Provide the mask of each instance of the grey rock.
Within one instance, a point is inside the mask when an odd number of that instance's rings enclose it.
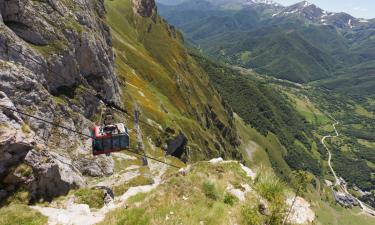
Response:
[[[114,171],[114,161],[112,157],[104,156],[100,156],[95,159],[95,160],[98,164],[102,171],[104,175],[112,175]]]
[[[84,175],[86,175],[94,177],[98,177],[103,176],[103,173],[97,162],[96,162],[93,160],[86,159],[82,159],[75,162],[74,163],[75,167]]]
[[[14,36],[3,42],[6,46],[0,46],[0,51],[7,48],[14,40],[18,41],[27,48],[29,47],[21,41],[26,41],[40,46],[48,45],[54,54],[43,55],[44,60],[40,60],[42,65],[43,70],[28,67],[31,71],[40,73],[48,83],[48,90],[55,93],[61,92],[61,88],[68,87],[76,87],[82,84],[90,84],[98,92],[102,92],[106,99],[121,104],[120,97],[120,92],[117,77],[114,71],[114,55],[112,49],[112,44],[108,27],[100,18],[104,12],[104,1],[76,1],[71,4],[77,4],[74,10],[60,1],[50,0],[46,3],[38,1],[26,1],[10,0],[1,4],[1,10],[5,24],[10,28],[7,32],[1,34],[0,39],[6,36]],[[12,49],[8,49],[4,55],[13,60],[22,64],[29,63],[30,59],[25,59],[18,54]],[[45,61],[48,61],[49,66],[54,72],[46,70],[47,64]],[[33,55],[34,48],[29,52],[21,51],[29,55]],[[92,78],[97,79],[92,82]]]
[[[0,135],[0,179],[7,175],[9,168],[20,163],[24,158],[28,152],[32,149],[34,145],[34,141],[26,135],[20,130],[23,123],[23,121],[17,113],[6,109],[0,108],[0,122],[1,126]],[[4,106],[14,110],[15,108],[13,104],[4,92],[0,92],[0,106]]]
[[[40,1],[0,0],[0,103],[8,107],[21,110],[37,117],[89,134],[93,125],[90,119],[99,112],[100,100],[94,96],[98,91],[106,99],[121,105],[120,89],[114,66],[115,61],[110,30],[103,20],[105,13],[104,1],[75,0],[69,5],[57,0]],[[0,110],[0,183],[9,193],[20,186],[27,188],[31,193],[33,200],[47,199],[66,194],[69,190],[86,185],[82,173],[91,176],[101,176],[113,174],[114,161],[111,157],[91,158],[91,140],[32,118],[6,110]],[[32,169],[32,174],[26,177],[16,173],[10,169],[20,164],[28,164]],[[88,161],[75,162],[77,158],[88,158]],[[38,46],[32,48],[30,43]],[[6,177],[6,184],[2,183]]]
[[[72,164],[71,160],[55,153],[44,151],[39,152],[32,150],[26,155],[25,162],[33,168],[35,176],[35,180],[30,184],[30,190],[33,201],[41,198],[45,200],[49,200],[56,196],[65,195],[72,189],[82,187],[86,184],[80,173]]]
[[[140,16],[145,17],[151,17],[154,13],[156,10],[156,4],[154,0],[133,0],[134,8],[135,12],[139,14]]]
[[[101,156],[96,157],[98,158],[92,159],[80,159],[74,162],[74,166],[84,175],[95,177],[100,177],[106,175],[111,175],[113,174],[114,166],[114,162],[112,158],[113,157]]]

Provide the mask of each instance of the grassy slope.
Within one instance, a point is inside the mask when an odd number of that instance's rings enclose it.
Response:
[[[26,206],[17,204],[11,204],[11,205],[0,208],[0,224],[3,225],[42,225],[47,224],[47,218],[35,211]]]
[[[115,0],[106,2],[106,7],[108,12],[107,21],[112,30],[113,40],[117,58],[116,62],[118,73],[124,84],[124,102],[129,110],[133,110],[135,103],[139,105],[143,113],[142,117],[151,119],[164,127],[172,127],[176,130],[183,130],[190,140],[190,146],[193,150],[191,156],[193,160],[220,155],[229,156],[233,150],[226,139],[221,142],[222,148],[218,151],[213,144],[223,139],[219,130],[213,126],[208,129],[204,127],[207,107],[211,106],[220,121],[230,130],[231,122],[230,113],[222,106],[221,99],[214,89],[212,88],[206,75],[197,65],[193,59],[187,54],[182,42],[178,37],[173,37],[173,29],[157,16],[155,24],[150,18],[143,18],[133,13],[131,1],[127,0]],[[155,133],[150,136],[156,137]]]
[[[267,199],[272,206],[270,210],[275,213],[273,219],[280,218],[280,212],[283,212],[284,206],[281,202],[285,199],[285,194],[287,190],[275,177],[263,171],[264,179],[253,181],[247,176],[241,168],[238,163],[230,163],[214,165],[206,162],[202,162],[192,165],[191,170],[184,175],[180,173],[170,173],[165,176],[166,180],[158,189],[150,193],[137,195],[128,200],[129,209],[119,209],[109,213],[101,224],[200,224],[203,222],[208,225],[231,224],[253,224],[248,220],[250,215],[259,221],[263,221],[271,218],[259,215],[258,207],[260,196]],[[226,193],[226,188],[230,185],[242,189],[241,185],[249,185],[255,190],[246,195],[246,202],[241,202],[235,197]],[[244,208],[245,207],[252,209],[250,214]]]
[[[256,80],[254,73],[242,74],[226,66],[217,64],[201,56],[195,55],[197,60],[209,75],[216,88],[219,90],[225,100],[230,104],[233,109],[245,122],[253,127],[260,133],[266,136],[274,134],[280,142],[287,149],[279,148],[272,148],[268,149],[267,145],[263,145],[269,156],[274,157],[271,161],[276,171],[285,178],[289,177],[289,171],[284,161],[287,161],[290,168],[309,170],[318,175],[320,171],[319,159],[320,157],[315,148],[316,144],[310,130],[306,127],[304,118],[287,102],[286,98],[282,93],[266,84]],[[296,139],[301,142],[296,143]]]

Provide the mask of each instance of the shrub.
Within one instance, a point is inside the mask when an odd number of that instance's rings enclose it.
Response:
[[[204,182],[203,185],[203,190],[206,196],[207,197],[213,200],[215,200],[219,199],[219,194],[214,183],[208,182]]]
[[[256,208],[249,206],[244,206],[241,211],[241,217],[242,224],[247,225],[258,225],[263,224],[263,219],[261,215],[259,213]]]
[[[263,197],[269,201],[274,202],[284,198],[285,185],[275,176],[270,174],[265,174],[258,176],[256,179],[256,188],[258,192]]]
[[[30,200],[30,193],[28,191],[23,188],[19,188],[14,194],[6,199],[5,203],[8,204],[14,203],[19,204],[29,204]]]
[[[227,193],[224,197],[224,203],[229,205],[233,206],[234,204],[237,200],[237,198],[231,194],[229,194]]]
[[[98,209],[103,207],[104,205],[104,193],[102,190],[98,189],[93,189],[85,188],[77,191],[73,194],[77,197],[76,202],[76,203],[81,204],[85,204],[89,205],[90,208],[96,208]]]

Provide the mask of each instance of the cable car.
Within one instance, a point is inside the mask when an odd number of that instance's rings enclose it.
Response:
[[[130,144],[128,129],[124,125],[123,123],[120,123],[113,125],[95,126],[93,130],[93,155],[97,155],[106,154],[108,155],[113,152],[118,152],[129,148]]]
[[[130,145],[130,140],[128,130],[123,123],[113,124],[113,116],[109,109],[107,111],[103,123],[105,124],[101,126],[95,126],[93,130],[93,156],[104,154],[108,155],[113,152],[117,152],[121,151],[125,149],[129,149]]]

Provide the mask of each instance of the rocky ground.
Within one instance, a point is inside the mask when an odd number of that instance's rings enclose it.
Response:
[[[84,225],[95,224],[101,222],[104,224],[111,224],[115,221],[121,220],[121,218],[113,218],[116,212],[126,210],[133,210],[138,207],[141,208],[143,204],[149,204],[149,201],[158,196],[165,196],[157,202],[153,202],[149,207],[152,208],[146,213],[153,215],[154,211],[159,207],[167,207],[164,214],[158,220],[156,217],[153,223],[160,224],[174,224],[178,219],[182,225],[187,223],[189,217],[185,218],[184,210],[189,208],[189,211],[202,210],[212,211],[213,209],[200,208],[200,202],[195,206],[190,204],[197,200],[192,191],[200,192],[200,184],[204,180],[194,180],[195,184],[184,183],[189,186],[174,191],[185,192],[177,195],[172,194],[173,198],[165,192],[173,190],[173,180],[179,177],[188,181],[191,176],[197,176],[203,178],[206,167],[211,172],[208,179],[211,183],[216,183],[218,190],[220,190],[220,181],[216,181],[215,177],[221,173],[226,174],[233,172],[239,172],[244,175],[237,176],[236,183],[233,179],[228,183],[226,183],[224,193],[233,197],[235,202],[233,206],[229,206],[228,211],[224,211],[225,216],[219,224],[229,224],[225,222],[230,221],[230,224],[236,224],[242,222],[237,218],[233,217],[232,213],[236,213],[236,208],[242,205],[252,205],[256,208],[258,203],[253,199],[258,199],[265,207],[263,210],[265,215],[270,214],[272,209],[270,202],[259,194],[255,183],[248,181],[256,179],[256,174],[250,169],[233,161],[224,161],[221,159],[214,159],[208,162],[190,165],[178,171],[168,171],[165,165],[158,163],[150,163],[150,170],[153,180],[153,184],[136,186],[129,188],[126,192],[107,203],[101,209],[95,209],[91,208],[86,204],[79,204],[75,203],[74,195],[70,196],[59,202],[54,202],[47,207],[41,206],[33,206],[33,209],[37,210],[48,217],[49,224],[75,224]],[[308,202],[299,196],[292,210],[288,221],[293,224],[309,224],[314,221],[315,217]],[[142,176],[140,169],[130,165],[122,173],[116,174],[117,178],[122,179],[125,183],[137,176]],[[201,220],[200,224],[210,223],[213,218],[207,217],[202,217],[198,214],[195,219],[191,220],[189,224],[195,224],[194,220]],[[113,184],[113,177],[107,179],[101,182],[97,185],[108,184]],[[179,201],[190,206],[186,208],[182,208],[176,207]],[[164,201],[172,201],[171,205],[157,205],[167,203]],[[132,157],[121,153],[120,157],[132,158]],[[286,204],[290,206],[292,199],[287,199]],[[133,200],[138,196],[143,196],[140,200]],[[214,202],[210,204],[223,204]],[[212,198],[205,201],[212,201]],[[246,181],[246,177],[251,180]],[[179,186],[182,184],[175,183]]]

